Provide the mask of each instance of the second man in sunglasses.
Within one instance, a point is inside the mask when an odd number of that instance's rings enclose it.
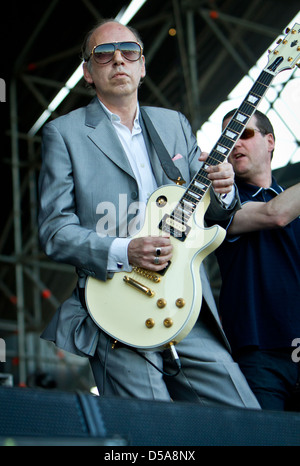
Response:
[[[228,234],[224,242],[216,251],[222,276],[222,286],[220,296],[220,308],[224,329],[232,347],[235,360],[239,363],[262,408],[274,410],[300,410],[299,377],[299,350],[295,349],[300,340],[300,316],[299,312],[300,290],[300,183],[285,190],[278,184],[271,171],[271,162],[275,145],[275,137],[272,125],[267,116],[256,110],[229,157],[234,169],[242,207],[234,216],[228,228]],[[235,110],[224,116],[223,128],[228,124]]]

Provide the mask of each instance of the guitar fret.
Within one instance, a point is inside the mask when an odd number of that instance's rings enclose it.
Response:
[[[257,80],[251,89],[249,94],[253,93],[257,95],[261,98],[262,97],[269,86],[271,81],[272,81],[273,77],[270,73],[262,72]]]
[[[245,126],[249,118],[247,115],[243,114],[239,111],[238,110],[236,117],[234,118]]]
[[[185,222],[183,217],[179,215],[172,214],[171,218],[175,220],[178,223],[184,225]]]
[[[189,204],[186,206],[185,207],[185,213],[186,211],[188,215],[191,215],[194,211],[196,208],[198,204],[199,200],[197,200],[190,198],[192,199],[186,199],[185,202]]]
[[[172,214],[172,218],[173,218],[179,223],[180,223],[184,225],[189,219],[191,215],[191,213],[186,214],[184,211],[179,212],[177,211]]]
[[[226,158],[229,151],[229,149],[219,144],[217,144],[213,150],[212,152],[212,156],[206,161],[209,161],[210,165],[214,165],[222,163]]]
[[[201,191],[196,187],[192,184],[191,184],[188,190],[188,191],[190,194],[198,199],[199,199],[200,196],[201,198]]]
[[[245,126],[235,120],[234,118],[229,124],[228,127],[231,130],[239,134],[243,131],[244,127]]]
[[[231,139],[226,136],[226,134],[223,134],[220,138],[219,140],[220,144],[221,144],[227,148],[230,149],[233,147],[234,143]]]
[[[259,98],[255,95],[253,93],[249,93],[246,99],[246,100],[252,104],[253,104],[253,105],[258,103],[259,102]],[[254,108],[253,109],[254,111]]]
[[[267,87],[260,83],[255,83],[249,94],[256,95],[254,96],[259,96],[260,99],[264,94]]]
[[[195,179],[193,182],[194,186],[199,189],[204,190],[207,188],[207,185],[204,184]]]
[[[224,133],[227,137],[231,139],[233,143],[235,143],[235,139],[236,140],[238,135],[239,135],[238,133],[231,130],[230,129],[228,126],[224,131]]]
[[[190,187],[192,191],[196,193],[200,196],[204,195],[203,194],[203,191],[208,187],[204,185],[199,183],[195,180],[191,183],[191,185]]]
[[[242,110],[240,111],[249,116],[251,116],[255,109],[256,108],[252,105],[245,102],[241,105],[240,110]],[[255,97],[251,95],[250,97],[253,98],[254,101]],[[258,102],[258,99],[257,100]]]
[[[274,77],[271,73],[264,71],[262,71],[262,72],[259,76],[257,80],[257,82],[261,82],[263,84],[268,88],[271,82]]]
[[[196,205],[193,201],[186,198],[186,196],[184,196],[184,201],[183,199],[184,205],[184,211],[186,208],[189,213],[189,208],[191,208],[193,212],[194,208],[195,210]]]
[[[185,220],[190,218],[191,212],[184,209],[182,205],[178,205],[174,211],[173,213],[175,217],[179,219],[183,219]]]
[[[222,154],[226,154],[226,153],[228,150],[229,149],[225,147],[220,144],[217,144],[216,149],[216,151]]]
[[[195,206],[194,203],[187,199],[185,194],[179,203],[174,210],[174,213],[178,207],[183,211],[185,211],[189,214],[192,208],[192,211]]]
[[[187,194],[193,198],[195,198],[197,200],[201,199],[199,198],[201,197],[190,189],[187,191]]]
[[[197,174],[195,177],[195,182],[198,182],[200,185],[200,189],[202,189],[201,186],[202,184],[205,188],[203,189],[207,189],[210,184],[210,180],[207,178],[207,174],[202,168]]]

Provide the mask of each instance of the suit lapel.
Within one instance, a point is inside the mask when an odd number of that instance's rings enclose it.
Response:
[[[144,139],[149,158],[154,176],[156,180],[158,186],[165,184],[166,184],[167,179],[162,169],[160,161],[156,151],[151,141],[147,130],[146,129],[145,124],[142,118],[140,117],[139,121],[141,126]]]
[[[103,153],[124,171],[134,178],[134,175],[131,166],[115,131],[110,122],[108,115],[107,115],[99,102],[96,96],[86,108],[86,118],[85,125],[91,128],[91,130],[88,136],[99,149]]]
[[[108,116],[96,97],[95,97],[86,108],[86,119],[85,124],[92,129],[88,135],[88,136],[99,149],[103,153],[125,172],[132,177],[135,178],[130,164],[117,135],[112,126]],[[171,183],[170,181],[164,173],[158,156],[145,128],[143,120],[140,117],[140,122],[146,146],[154,176],[158,186]]]

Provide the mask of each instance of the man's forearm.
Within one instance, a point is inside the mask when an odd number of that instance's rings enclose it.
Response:
[[[244,204],[240,210],[236,213],[228,231],[231,234],[237,234],[264,229],[268,229],[284,227],[300,215],[300,182],[284,191],[273,199],[265,203],[263,202],[249,202]]]

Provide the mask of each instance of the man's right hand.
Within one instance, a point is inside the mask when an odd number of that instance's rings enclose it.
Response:
[[[131,240],[128,246],[128,259],[130,265],[144,268],[153,271],[159,271],[164,269],[168,264],[172,257],[172,251],[173,247],[170,241],[170,238],[165,236],[163,237],[159,236],[151,237],[146,237],[136,238]],[[156,257],[156,262],[159,261],[159,265],[154,262]]]

